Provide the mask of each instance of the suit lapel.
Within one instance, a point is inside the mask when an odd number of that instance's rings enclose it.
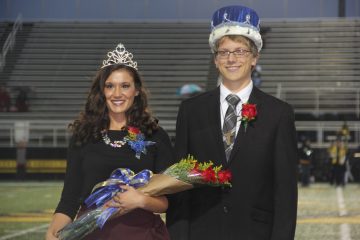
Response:
[[[222,135],[222,129],[220,115],[220,89],[218,86],[217,88],[213,90],[209,96],[209,101],[207,105],[208,118],[209,126],[215,126],[217,127],[212,127],[212,130],[216,146],[216,149],[218,149],[218,155],[220,158],[218,162],[225,166],[226,162],[225,149],[223,144]]]
[[[256,127],[256,120],[249,125],[247,127],[246,132],[245,129],[244,125],[242,122],[241,124],[236,137],[233,149],[230,156],[229,163],[229,165],[234,158],[241,147],[244,147],[245,143],[248,141],[247,138],[248,134],[245,134],[249,131],[253,131]],[[259,90],[254,86],[250,95],[250,97],[248,103],[255,104],[256,104],[257,113],[258,112],[259,112],[261,108],[261,102],[259,98]]]

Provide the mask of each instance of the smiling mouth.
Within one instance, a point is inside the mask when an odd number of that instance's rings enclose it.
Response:
[[[235,71],[241,68],[238,66],[230,66],[225,68],[230,71]]]
[[[112,104],[116,105],[117,106],[123,105],[122,104],[126,101],[124,100],[112,100],[112,102],[111,100]]]

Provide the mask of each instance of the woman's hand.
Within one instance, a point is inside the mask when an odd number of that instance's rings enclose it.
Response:
[[[115,195],[112,200],[108,202],[105,206],[108,207],[114,207],[119,208],[119,212],[120,214],[124,214],[137,208],[144,208],[145,197],[146,197],[143,193],[130,186],[124,185],[120,187],[124,190],[124,192],[120,192]]]
[[[58,240],[58,238],[56,235],[58,231],[71,222],[71,218],[68,216],[64,214],[60,213],[55,213],[47,231],[45,237],[46,240]]]
[[[120,187],[125,191],[120,193],[118,193],[109,201],[104,205],[105,208],[114,207],[119,209],[118,215],[121,215],[138,208],[157,213],[162,213],[166,211],[168,206],[168,201],[165,196],[153,197],[147,195],[142,192],[137,190],[130,186],[125,185]]]
[[[58,238],[53,234],[49,232],[47,232],[46,235],[45,239],[48,240],[58,240]]]

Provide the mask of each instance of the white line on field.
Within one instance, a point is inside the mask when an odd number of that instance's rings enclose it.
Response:
[[[14,238],[19,236],[24,235],[28,233],[33,232],[47,228],[50,225],[48,224],[43,224],[45,225],[41,225],[36,227],[31,228],[21,231],[11,234],[3,236],[4,237],[0,237],[0,240],[5,240]]]
[[[337,198],[339,211],[339,216],[345,216],[348,214],[347,212],[345,203],[343,195],[343,191],[341,187],[337,187],[336,190],[337,194]],[[350,231],[350,227],[348,224],[344,223],[340,225],[340,240],[351,240]]]
[[[340,228],[341,240],[351,240],[350,231],[350,226],[347,224],[344,223],[340,225]]]
[[[343,194],[342,188],[341,187],[337,187],[336,189],[337,193],[338,206],[339,210],[339,216],[343,216],[347,215],[347,212],[344,199]]]

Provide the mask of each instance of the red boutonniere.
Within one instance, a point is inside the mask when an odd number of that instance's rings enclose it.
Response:
[[[241,116],[241,121],[244,125],[245,129],[246,132],[247,127],[250,122],[255,120],[257,115],[257,113],[256,104],[245,103],[242,105]]]

